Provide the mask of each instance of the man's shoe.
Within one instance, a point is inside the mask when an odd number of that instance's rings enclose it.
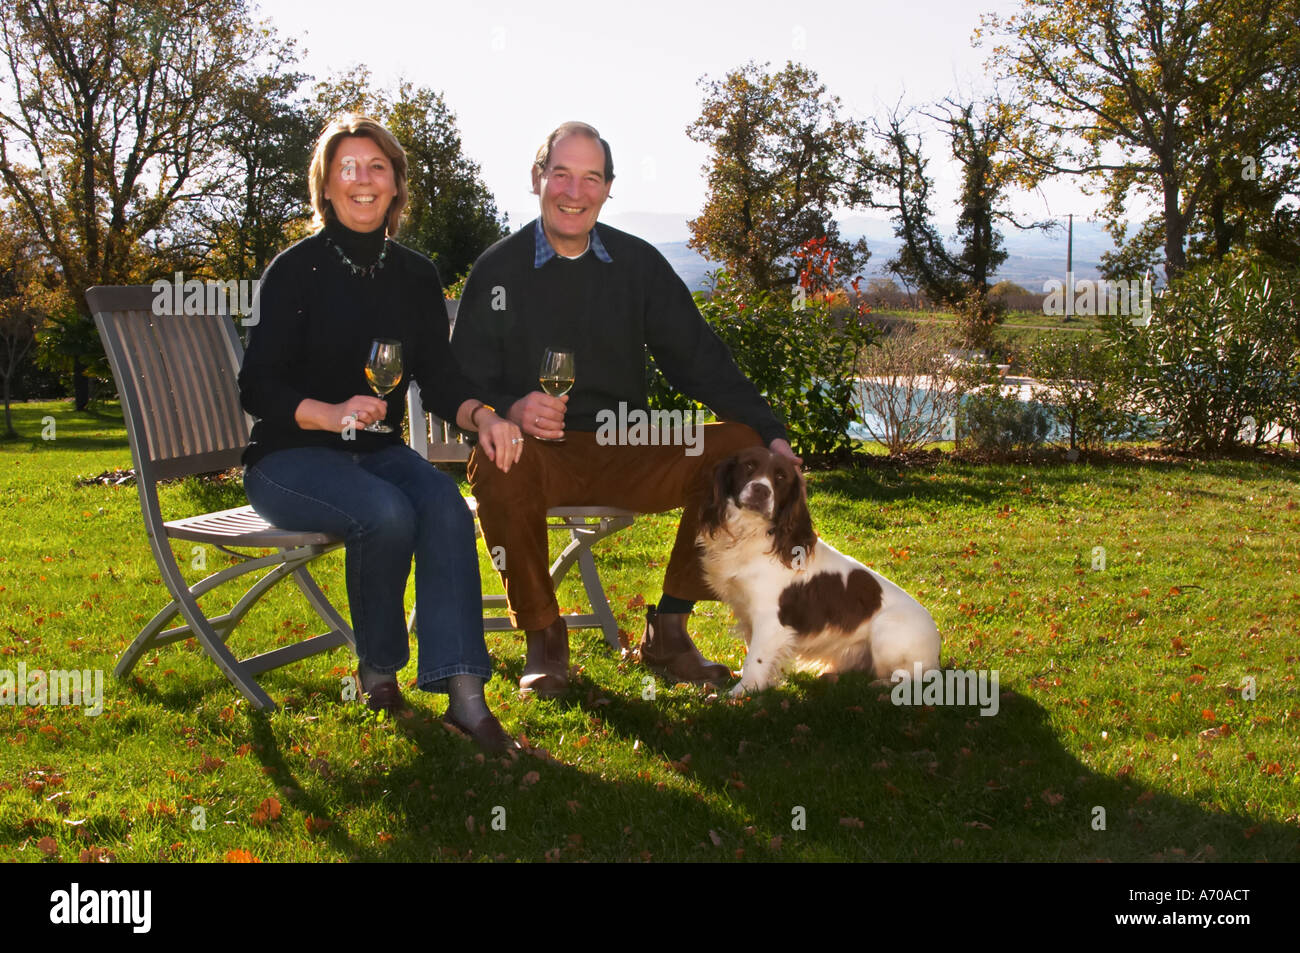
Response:
[[[358,668],[356,675],[359,696],[364,698],[366,704],[369,709],[376,712],[385,711],[391,716],[395,717],[408,710],[400,689],[395,678],[381,682],[371,691],[367,693],[362,688],[361,674]]]
[[[519,682],[521,694],[535,694],[541,698],[556,698],[566,694],[568,686],[569,651],[567,626],[562,616],[557,618],[553,623],[541,630],[526,630],[527,649],[525,671]]]
[[[444,723],[469,737],[487,754],[500,754],[521,749],[519,743],[506,732],[495,716],[489,714],[483,717],[472,727],[463,724],[448,711],[443,717]]]
[[[705,659],[694,644],[686,630],[687,613],[658,613],[656,608],[648,607],[645,633],[640,648],[642,661],[649,667],[660,670],[675,681],[725,683],[731,679],[732,673],[726,665]]]

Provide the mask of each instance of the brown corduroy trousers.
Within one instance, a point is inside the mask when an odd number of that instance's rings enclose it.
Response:
[[[558,617],[559,609],[549,574],[546,510],[559,506],[611,506],[649,514],[684,507],[663,583],[664,593],[685,600],[716,599],[702,578],[696,542],[700,508],[711,496],[714,469],[719,462],[749,446],[763,445],[759,435],[746,424],[723,422],[702,426],[701,453],[689,457],[684,445],[640,446],[598,444],[595,433],[569,431],[563,443],[548,443],[528,437],[521,459],[505,474],[476,447],[468,462],[468,477],[478,505],[479,520],[490,552],[501,546],[504,553],[503,575],[512,626],[527,630],[544,629]]]

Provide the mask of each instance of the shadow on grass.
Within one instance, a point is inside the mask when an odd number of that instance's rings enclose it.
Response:
[[[1298,860],[1300,840],[1295,829],[1214,809],[1215,781],[1202,774],[1200,763],[1182,768],[1184,780],[1198,793],[1186,799],[1100,773],[1083,764],[1060,744],[1042,707],[1026,696],[1004,691],[996,716],[982,718],[975,707],[895,707],[887,690],[870,686],[866,677],[853,673],[833,682],[798,675],[790,684],[736,704],[720,698],[701,702],[696,693],[664,690],[656,702],[614,696],[600,715],[618,734],[638,738],[651,755],[681,765],[693,781],[730,809],[710,821],[734,832],[738,818],[747,818],[766,837],[782,835],[784,859],[911,860]],[[807,818],[807,831],[790,830],[800,807]],[[1094,829],[1099,807],[1105,811],[1105,830]]]
[[[897,467],[887,464],[810,474],[810,494],[815,505],[830,495],[886,503],[902,499],[937,505],[1009,505],[1023,500],[1021,476],[1027,477],[1035,489],[1054,495],[1086,485],[1096,486],[1103,477],[1110,492],[1135,491],[1142,486],[1142,477],[1152,474],[1213,476],[1229,480],[1262,474],[1293,481],[1300,480],[1300,467],[1289,459],[1270,455],[1249,459],[1181,460],[1143,460],[1124,455],[1094,463],[1034,462],[1004,462],[974,463],[944,459],[941,472],[937,467]],[[1222,498],[1224,493],[1191,484],[1179,491],[1185,495],[1214,499]]]
[[[156,689],[148,681],[132,684],[141,701],[197,714],[200,730],[245,744],[296,819],[276,833],[288,843],[313,836],[345,858],[358,861],[513,860],[1147,861],[1151,860],[1296,861],[1299,839],[1293,826],[1222,811],[1212,804],[1235,770],[1210,759],[1167,769],[1139,761],[1190,793],[1179,796],[1087,767],[1061,744],[1044,708],[1023,694],[1002,692],[997,715],[982,718],[975,707],[894,707],[887,692],[855,672],[833,681],[797,675],[787,685],[735,703],[702,690],[656,683],[653,697],[612,692],[603,651],[573,678],[568,696],[555,702],[509,698],[502,715],[515,730],[555,735],[557,723],[580,726],[557,744],[558,761],[541,751],[510,757],[488,757],[439,723],[442,700],[411,690],[413,716],[384,722],[356,703],[339,703],[332,679],[271,672],[263,684],[286,707],[281,716],[246,711],[242,729],[218,713],[236,693],[216,677],[199,687]],[[356,732],[362,754],[324,753],[342,733]],[[95,838],[107,841],[124,835],[109,817]],[[513,681],[523,665],[512,655],[499,674]],[[321,830],[303,832],[303,815],[331,822]],[[1094,829],[1100,808],[1105,810],[1105,830]],[[641,670],[617,662],[639,683]]]
[[[125,458],[124,466],[129,465],[130,455],[124,419],[119,406],[115,404],[97,405],[82,411],[73,410],[70,402],[44,402],[32,404],[14,404],[13,420],[17,436],[0,438],[0,444],[12,448],[26,447],[31,452],[59,452],[99,450],[121,450]],[[53,431],[46,428],[52,419]]]

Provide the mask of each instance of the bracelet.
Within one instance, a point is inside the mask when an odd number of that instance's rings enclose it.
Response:
[[[488,404],[482,402],[470,413],[470,424],[477,430],[476,416],[479,411],[485,408],[491,412],[495,412],[495,408]]]

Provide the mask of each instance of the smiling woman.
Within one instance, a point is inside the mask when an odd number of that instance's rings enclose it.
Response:
[[[357,679],[371,709],[397,715],[407,711],[396,677],[410,657],[403,597],[414,559],[416,597],[419,604],[417,687],[450,695],[444,720],[495,753],[515,746],[486,706],[482,689],[492,670],[484,641],[474,523],[454,482],[401,442],[400,427],[408,382],[417,379],[429,407],[466,430],[477,430],[481,447],[495,465],[507,471],[523,451],[520,430],[478,399],[450,351],[447,315],[439,274],[430,259],[394,241],[408,197],[405,151],[389,131],[368,117],[345,114],[330,122],[318,142],[308,176],[319,231],[276,257],[259,285],[256,316],[239,381],[243,408],[257,418],[245,456],[245,492],[258,513],[280,527],[327,532],[345,538],[347,588],[358,657]],[[367,361],[376,340],[399,343],[401,359],[381,368]]]

